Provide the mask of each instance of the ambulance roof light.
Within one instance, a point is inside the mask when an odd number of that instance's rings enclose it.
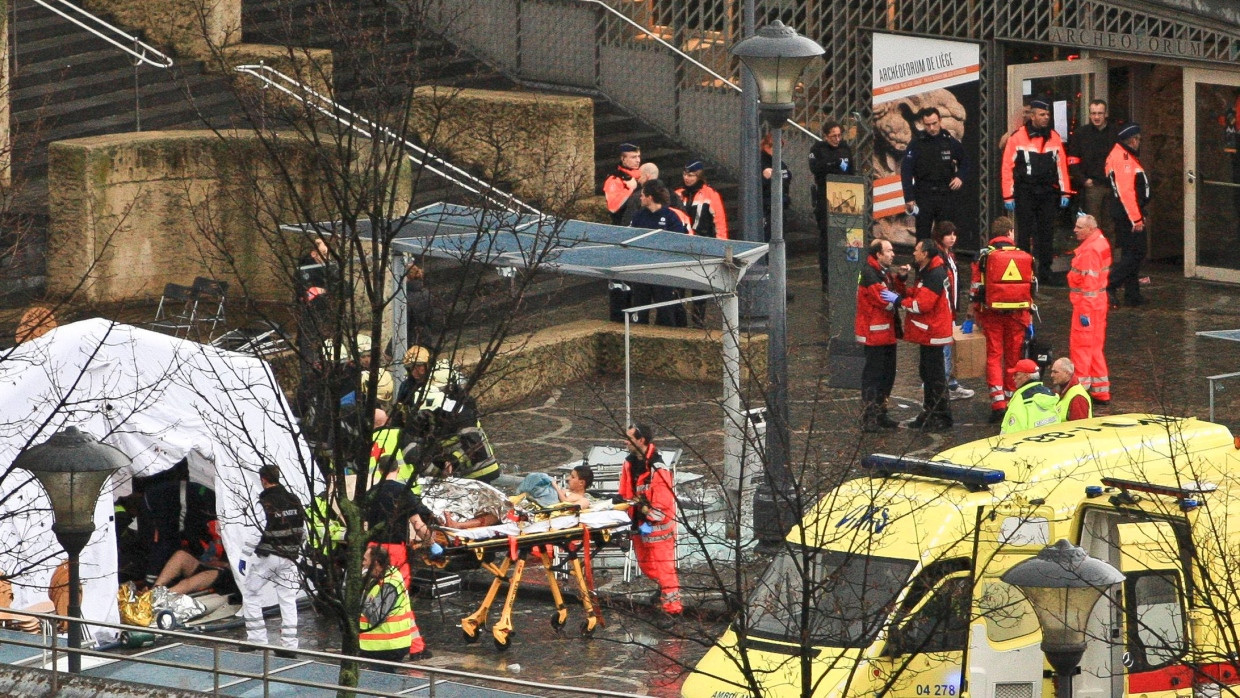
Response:
[[[872,454],[861,458],[861,468],[873,471],[877,476],[888,477],[897,473],[951,481],[961,483],[972,491],[979,491],[1005,481],[1005,473],[1000,470],[966,466],[945,462],[882,454]]]
[[[1217,490],[1217,484],[1206,482],[1185,482],[1181,486],[1161,485],[1145,482],[1125,480],[1116,478],[1104,477],[1101,481],[1104,486],[1116,488],[1124,492],[1140,492],[1173,497],[1180,500],[1185,500]]]

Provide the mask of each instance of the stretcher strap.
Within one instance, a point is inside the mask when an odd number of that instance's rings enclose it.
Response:
[[[592,560],[591,559],[591,535],[588,525],[582,524],[583,535],[582,539],[583,553],[583,563],[585,566],[585,573],[588,589],[592,592],[595,588],[594,584]]]
[[[518,550],[518,536],[508,536],[509,558],[515,562],[519,557]]]

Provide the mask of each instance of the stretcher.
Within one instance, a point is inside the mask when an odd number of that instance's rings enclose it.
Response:
[[[443,567],[453,558],[475,561],[494,576],[479,608],[460,621],[466,642],[477,642],[488,623],[489,614],[502,586],[507,583],[508,587],[499,618],[490,629],[496,647],[502,651],[509,648],[513,631],[512,610],[526,566],[531,563],[542,565],[556,606],[550,621],[553,627],[560,630],[567,622],[569,612],[555,574],[566,573],[575,581],[585,615],[580,632],[589,637],[604,621],[594,588],[591,556],[605,545],[626,540],[631,523],[627,513],[606,503],[606,507],[582,512],[576,507],[556,508],[530,522],[507,522],[485,527],[466,529],[438,528],[447,541],[442,556],[426,559],[427,564]]]

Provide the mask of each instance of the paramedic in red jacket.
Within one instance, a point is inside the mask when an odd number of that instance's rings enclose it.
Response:
[[[620,225],[625,206],[632,194],[641,183],[639,179],[639,168],[641,164],[641,154],[639,146],[629,143],[622,143],[619,147],[620,159],[617,169],[604,180],[602,188],[613,225]]]
[[[905,340],[920,345],[919,374],[923,384],[923,412],[909,424],[910,428],[931,431],[945,431],[953,426],[944,367],[944,347],[953,342],[953,318],[947,293],[948,281],[945,263],[932,239],[927,238],[917,241],[913,254],[918,269],[917,280],[900,303],[906,312]]]
[[[676,563],[676,502],[673,487],[673,475],[665,465],[653,441],[653,430],[646,424],[636,424],[626,431],[626,443],[629,453],[623,465],[619,485],[619,495],[625,499],[638,501],[630,510],[635,532],[633,540],[634,552],[642,573],[658,584],[662,611],[670,615],[680,615],[682,608]]]
[[[861,377],[862,429],[866,432],[876,432],[897,427],[898,423],[887,415],[887,400],[891,392],[896,374],[897,345],[900,319],[896,308],[905,285],[889,270],[894,258],[894,248],[889,240],[877,239],[871,243],[867,257],[859,275],[855,329],[856,341],[864,345],[865,361]]]
[[[1107,286],[1112,259],[1110,246],[1092,215],[1078,216],[1073,232],[1080,243],[1075,252],[1067,278],[1072,312],[1069,342],[1071,360],[1074,365],[1077,380],[1089,393],[1094,405],[1107,406],[1111,399],[1109,374],[1104,354],[1108,308]]]
[[[1008,371],[1020,360],[1025,334],[1033,319],[1029,308],[996,309],[986,302],[985,292],[986,280],[981,258],[989,259],[989,254],[997,250],[1018,250],[1013,237],[1013,224],[1010,218],[1003,216],[992,222],[990,245],[972,266],[970,313],[981,327],[986,340],[987,361],[986,370],[991,409],[990,424],[997,424],[1001,422],[1008,406],[1008,400],[1016,388],[1013,374]],[[1025,300],[1032,304],[1031,291]]]
[[[1058,133],[1050,127],[1050,105],[1041,100],[1033,100],[1030,104],[1030,119],[1007,139],[1001,164],[1001,187],[1006,211],[1015,215],[1019,246],[1036,257],[1039,264],[1037,275],[1040,282],[1048,284],[1054,255],[1053,232],[1058,209],[1068,208],[1073,191],[1069,180],[1068,161],[1064,143]]]

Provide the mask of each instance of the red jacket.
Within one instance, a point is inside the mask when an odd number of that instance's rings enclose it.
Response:
[[[1090,315],[1100,313],[1105,314],[1107,307],[1106,290],[1108,286],[1112,257],[1110,245],[1100,229],[1096,229],[1075,250],[1067,279],[1071,304],[1081,314]]]
[[[1017,184],[1057,189],[1062,196],[1074,193],[1069,180],[1067,155],[1063,141],[1055,130],[1049,128],[1047,137],[1030,137],[1027,124],[1011,134],[1005,146],[1001,168],[1001,179],[1002,195],[1005,200],[1013,200]]]
[[[683,186],[675,190],[676,194],[680,196],[692,215],[692,223],[690,227],[699,235],[712,235],[719,239],[728,239],[728,230],[723,202],[717,191],[705,183],[691,190]]]
[[[882,290],[891,290],[901,294],[904,290],[904,284],[888,271],[882,268],[875,257],[867,255],[866,262],[859,274],[855,328],[856,341],[868,346],[882,346],[895,344],[897,340],[897,328],[900,322],[896,309],[896,305],[882,300],[881,295]]]
[[[1150,198],[1150,184],[1145,172],[1135,153],[1120,142],[1112,148],[1105,164],[1106,173],[1115,194],[1130,222],[1134,225],[1144,223],[1144,210]]]
[[[631,181],[635,183],[639,173],[638,169],[628,169],[617,165],[617,170],[606,178],[603,183],[602,188],[605,197],[608,211],[614,214],[620,211],[634,190],[626,184]]]
[[[947,292],[948,278],[943,258],[936,255],[925,268],[919,272],[917,280],[901,303],[906,311],[905,339],[910,342],[930,346],[949,345],[953,340],[953,317]]]
[[[652,444],[644,462],[639,462],[639,458],[630,453],[623,464],[619,485],[619,495],[625,499],[644,498],[647,503],[644,512],[631,507],[629,512],[635,526],[643,522],[650,523],[653,529],[650,534],[643,534],[641,539],[649,544],[672,538],[675,532],[676,499],[673,489],[672,473],[664,464],[660,455]]]

